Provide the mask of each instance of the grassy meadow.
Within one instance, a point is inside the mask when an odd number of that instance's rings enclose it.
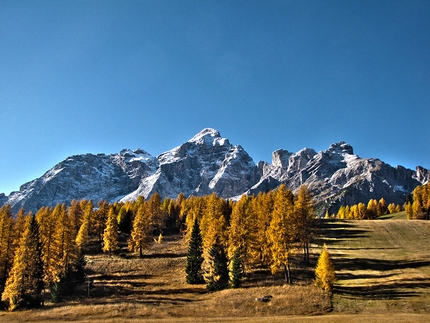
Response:
[[[378,220],[321,220],[319,224],[319,236],[314,247],[310,266],[303,265],[298,257],[293,267],[294,283],[288,286],[283,283],[282,274],[273,276],[266,270],[259,270],[249,273],[242,288],[225,290],[209,294],[203,285],[189,285],[185,283],[186,247],[179,236],[166,236],[161,244],[154,243],[146,250],[143,259],[125,252],[119,256],[110,257],[103,254],[94,254],[87,257],[87,276],[93,282],[89,298],[85,283],[77,286],[77,294],[58,304],[46,303],[42,309],[12,312],[0,312],[0,322],[62,322],[66,321],[87,322],[138,322],[144,320],[154,322],[367,322],[426,322],[430,320],[430,221],[409,221],[404,219],[404,215],[399,214]],[[335,267],[338,280],[331,297],[312,286],[313,272],[320,249],[325,242],[328,246]],[[271,302],[259,302],[254,299],[266,295],[273,295]]]

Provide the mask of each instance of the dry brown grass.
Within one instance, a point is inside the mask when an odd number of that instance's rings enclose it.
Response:
[[[246,281],[243,288],[226,290],[214,293],[208,293],[203,285],[190,285],[185,282],[186,247],[178,236],[166,236],[161,244],[154,243],[145,253],[143,259],[134,255],[123,253],[122,256],[111,257],[101,254],[87,256],[87,276],[94,282],[89,299],[83,283],[78,289],[78,296],[74,295],[61,304],[47,304],[43,309],[1,314],[0,321],[5,320],[9,322],[49,322],[86,320],[92,322],[100,321],[110,322],[132,321],[136,319],[157,320],[173,320],[180,319],[191,320],[214,317],[225,320],[229,318],[298,315],[312,315],[325,313],[331,309],[329,296],[314,287],[302,283],[285,287],[281,277],[273,277],[266,271],[257,271],[250,275],[250,279]],[[255,299],[267,295],[273,295],[271,302],[260,302]]]
[[[42,309],[9,313],[0,311],[0,322],[62,322],[66,321],[115,323],[147,321],[154,322],[375,322],[426,322],[430,319],[430,250],[427,246],[430,239],[430,222],[414,221],[325,221],[321,228],[322,238],[315,247],[311,267],[294,267],[295,284],[283,286],[282,275],[274,276],[263,270],[255,271],[248,276],[243,288],[226,290],[214,293],[207,293],[204,285],[189,285],[185,283],[186,246],[182,244],[179,236],[166,236],[161,244],[153,244],[146,252],[142,259],[124,252],[121,256],[109,257],[102,254],[95,254],[87,257],[88,276],[93,282],[91,297],[87,298],[86,284],[79,286],[77,296],[70,297],[62,304],[48,304]],[[310,285],[313,274],[312,270],[322,243],[327,243],[333,258],[339,281],[335,287],[332,303],[328,295]],[[256,301],[254,298],[272,294],[272,301],[265,303]]]

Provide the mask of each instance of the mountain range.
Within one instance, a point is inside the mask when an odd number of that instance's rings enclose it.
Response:
[[[309,147],[294,153],[281,149],[272,152],[272,163],[260,161],[256,164],[246,151],[239,145],[233,145],[216,130],[211,128],[206,128],[181,145],[155,157],[140,149],[135,150],[125,149],[116,154],[82,154],[69,157],[59,163],[39,178],[22,185],[19,191],[13,192],[8,196],[0,193],[0,206],[8,202],[16,213],[22,206],[27,211],[36,211],[43,206],[53,206],[59,203],[68,203],[72,200],[90,199],[94,201],[107,200],[111,202],[135,200],[140,194],[146,198],[157,192],[163,197],[176,198],[180,192],[187,196],[196,195],[200,196],[214,193],[223,198],[237,198],[244,194],[256,194],[274,189],[283,183],[294,191],[304,184],[307,185],[319,206],[320,212],[325,211],[335,212],[340,205],[351,205],[360,202],[367,203],[369,199],[385,198],[387,203],[403,204],[414,188],[429,181],[430,171],[419,166],[414,171],[401,166],[393,167],[376,158],[361,158],[354,154],[352,146],[342,141],[331,145],[327,150],[317,152]]]

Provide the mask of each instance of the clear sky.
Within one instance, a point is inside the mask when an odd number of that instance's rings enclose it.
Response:
[[[414,169],[418,165],[430,167],[430,0],[372,0],[368,1],[322,0],[227,0],[143,0],[139,1],[105,0],[1,0],[0,5],[0,192],[8,194],[24,183],[39,177],[56,164],[71,155],[83,153],[115,153],[124,148],[142,148],[154,156],[178,146],[206,127],[215,128],[233,144],[241,144],[255,161],[271,161],[271,153],[279,147],[294,152],[306,147],[320,151],[341,140],[348,142],[359,157],[376,157],[394,166],[398,164]]]

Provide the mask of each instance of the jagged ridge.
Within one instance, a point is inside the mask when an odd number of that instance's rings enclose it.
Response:
[[[73,199],[84,199],[116,201],[135,200],[140,194],[146,198],[157,192],[163,197],[175,198],[180,193],[191,195],[204,195],[214,193],[224,198],[236,198],[243,194],[255,194],[273,189],[283,183],[295,191],[303,184],[307,185],[318,202],[324,202],[327,207],[337,208],[340,204],[354,204],[360,202],[366,202],[371,198],[385,198],[388,202],[403,203],[407,195],[417,186],[428,182],[429,171],[419,166],[415,172],[399,165],[395,168],[377,159],[369,158],[361,158],[354,154],[351,146],[344,142],[332,144],[327,150],[319,152],[306,147],[295,154],[282,149],[273,152],[271,164],[260,161],[257,165],[240,145],[233,145],[216,130],[207,127],[185,143],[155,157],[140,149],[132,151],[126,148],[117,154],[89,154],[72,156],[61,162],[48,171],[41,177],[21,186],[20,191],[11,193],[8,197],[0,193],[0,204],[10,203],[15,212],[22,207],[29,211],[35,211],[42,206],[51,206],[61,203],[68,203]]]

